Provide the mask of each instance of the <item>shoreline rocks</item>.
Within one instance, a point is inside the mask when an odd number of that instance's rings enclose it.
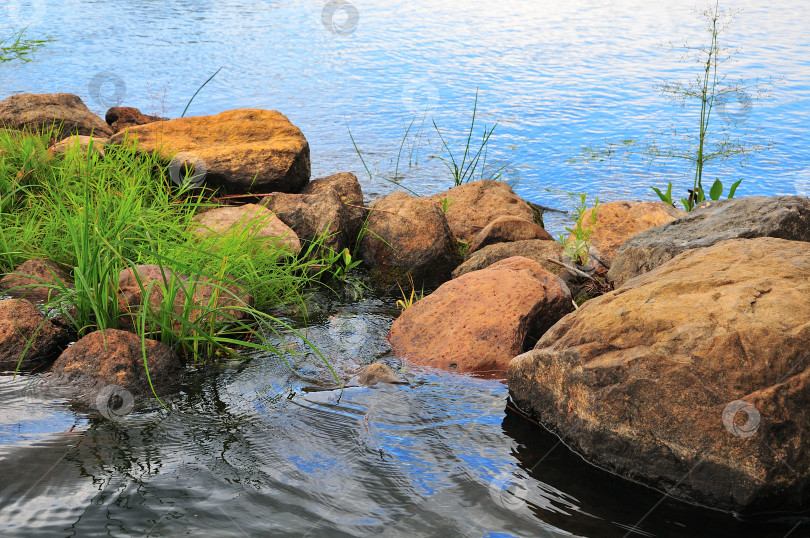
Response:
[[[7,299],[0,301],[0,370],[14,370],[20,362],[20,369],[27,370],[48,362],[56,357],[61,351],[61,346],[67,342],[67,332],[48,321],[35,305],[24,299]]]
[[[23,94],[13,95],[0,102],[0,126],[21,130],[30,130],[47,129],[53,126],[61,126],[60,132],[63,137],[74,134],[87,136],[108,137],[114,134],[106,122],[91,112],[84,103],[77,95],[66,93],[54,94]]]
[[[244,234],[252,238],[266,240],[286,246],[294,254],[298,254],[301,250],[301,245],[298,237],[294,231],[277,217],[274,213],[261,205],[253,204],[246,204],[241,206],[221,206],[195,215],[192,220],[195,224],[192,232],[202,238],[208,238],[212,236],[222,236],[230,234]]]

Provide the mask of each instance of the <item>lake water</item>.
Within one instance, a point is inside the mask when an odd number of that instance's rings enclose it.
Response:
[[[415,117],[396,174],[403,185],[423,195],[445,190],[452,182],[437,156],[442,154],[433,119],[454,149],[462,144],[477,91],[479,125],[499,123],[488,148],[489,171],[502,166],[518,193],[531,201],[563,209],[571,204],[564,192],[583,191],[602,200],[655,199],[649,187],[673,181],[678,196],[692,183],[688,167],[678,163],[646,165],[639,152],[653,132],[693,126],[697,110],[673,108],[653,85],[696,76],[696,68],[660,43],[704,40],[705,34],[687,2],[630,0],[560,3],[540,0],[491,2],[359,1],[339,6],[318,1],[90,0],[0,0],[0,26],[30,26],[32,34],[48,33],[55,39],[29,63],[0,65],[0,97],[17,92],[71,92],[80,95],[95,113],[118,103],[177,118],[196,89],[221,66],[223,70],[197,96],[187,114],[198,115],[243,107],[279,109],[301,128],[310,142],[314,177],[348,169],[360,177],[368,200],[392,190],[397,154],[407,127]],[[186,391],[170,400],[170,415],[149,403],[117,422],[86,414],[40,388],[38,375],[0,378],[0,459],[0,535],[300,535],[639,536],[809,536],[803,520],[790,517],[753,523],[685,506],[590,468],[542,430],[506,408],[508,390],[501,382],[412,370],[411,385],[328,391],[324,374],[311,364],[311,380],[292,376],[274,357],[259,357],[250,363],[190,372]],[[735,1],[743,11],[722,38],[741,49],[737,63],[727,65],[731,77],[785,77],[774,88],[773,100],[743,106],[730,102],[726,115],[759,127],[771,150],[752,156],[745,167],[732,160],[705,171],[727,184],[743,178],[739,195],[807,194],[810,183],[810,37],[810,3]],[[393,296],[334,304],[310,327],[316,342],[346,369],[389,355],[383,339],[395,315]],[[632,139],[634,151],[600,162],[582,149]],[[350,130],[375,178],[369,178],[352,145]],[[550,216],[548,228],[560,232],[563,217]]]

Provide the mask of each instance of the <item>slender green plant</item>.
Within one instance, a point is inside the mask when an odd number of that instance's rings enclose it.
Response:
[[[27,62],[32,60],[31,56],[53,39],[49,37],[32,38],[27,36],[27,28],[23,28],[13,32],[10,36],[4,37],[0,37],[0,63],[15,61]]]
[[[570,236],[560,233],[558,239],[560,243],[564,246],[564,250],[574,263],[581,266],[587,265],[590,257],[589,252],[591,244],[590,237],[597,227],[597,214],[600,202],[598,196],[590,209],[589,216],[586,223],[586,215],[589,211],[587,205],[587,193],[568,193],[571,198],[576,201],[572,215],[574,219],[574,227],[565,227]]]

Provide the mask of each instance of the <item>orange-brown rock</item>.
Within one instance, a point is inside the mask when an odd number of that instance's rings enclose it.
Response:
[[[447,221],[456,238],[462,241],[470,241],[491,222],[500,216],[515,216],[534,222],[534,212],[531,206],[516,194],[508,184],[504,182],[491,180],[478,180],[458,186],[431,197],[441,209],[443,199],[448,199],[446,215]]]
[[[0,370],[15,370],[19,362],[21,370],[35,367],[56,357],[61,350],[61,345],[66,343],[67,335],[65,331],[46,320],[43,314],[29,301],[22,299],[0,300]]]
[[[393,370],[387,365],[381,362],[376,362],[372,364],[364,366],[352,380],[363,386],[372,386],[379,383],[396,384],[408,384],[408,381],[402,377],[395,374]]]
[[[460,260],[457,243],[440,208],[430,199],[413,197],[403,192],[395,192],[380,199],[373,205],[368,221],[368,227],[361,244],[361,257],[376,283],[383,287],[395,287],[397,282],[406,282],[405,277],[410,273],[418,290],[446,281]]]
[[[105,113],[105,120],[111,128],[114,134],[130,127],[161,121],[166,121],[168,118],[143,114],[137,108],[131,107],[112,107]]]
[[[483,269],[501,260],[516,256],[521,256],[532,260],[542,265],[545,269],[567,281],[570,275],[563,267],[548,260],[553,260],[560,263],[564,263],[563,245],[556,241],[533,239],[488,245],[473,253],[460,265],[453,271],[452,276],[456,278],[472,271]]]
[[[109,329],[90,333],[71,346],[60,355],[52,367],[52,375],[58,382],[71,385],[82,389],[82,399],[94,404],[97,396],[106,386],[115,385],[121,387],[136,397],[150,397],[152,391],[149,383],[149,378],[158,393],[164,392],[175,384],[184,368],[182,360],[165,344],[150,339],[145,340],[145,358],[141,337],[126,331]],[[148,379],[144,363],[144,359],[148,365],[149,375]]]
[[[52,157],[56,155],[63,155],[74,148],[79,147],[78,151],[84,154],[88,154],[91,150],[103,157],[105,154],[105,145],[109,139],[105,138],[99,138],[81,135],[72,135],[57,142],[48,148],[47,153]]]
[[[387,337],[397,354],[417,364],[461,372],[485,372],[496,375],[504,375],[510,362],[514,356],[531,347],[544,332],[573,308],[570,293],[562,280],[528,258],[514,257],[496,263],[484,269],[466,274],[443,285],[405,310],[394,323]]]
[[[486,246],[497,243],[539,239],[544,240],[553,240],[553,238],[545,229],[533,222],[520,217],[508,216],[501,216],[492,221],[482,230],[475,236],[468,249],[468,253],[472,253]]]
[[[0,102],[0,126],[23,130],[33,130],[48,129],[55,126],[61,128],[61,133],[65,136],[73,134],[102,137],[108,137],[113,134],[106,122],[91,112],[77,95],[65,93],[57,94],[23,94],[13,95]]]
[[[299,238],[291,228],[285,224],[269,210],[261,205],[253,204],[247,204],[240,206],[222,206],[196,215],[193,219],[195,225],[193,232],[202,237],[208,237],[212,234],[220,236],[233,234],[265,241],[268,247],[281,246],[296,254],[300,252],[301,248]]]
[[[591,245],[588,254],[596,260],[595,267],[601,274],[607,272],[617,251],[626,240],[644,231],[667,223],[687,215],[685,211],[676,208],[664,202],[642,202],[618,201],[599,204],[596,215],[596,227],[589,238]],[[583,226],[586,230],[591,228],[592,209],[588,209],[583,216]],[[568,237],[569,242],[574,239],[573,234]]]
[[[364,204],[364,198],[360,183],[355,175],[349,172],[343,172],[330,175],[322,178],[318,178],[311,181],[301,190],[301,194],[317,194],[323,191],[331,188],[335,189],[346,206],[351,216],[351,220],[350,227],[346,230],[350,237],[356,238],[368,214],[367,210],[363,208]]]
[[[668,492],[673,497],[724,510],[795,509],[805,507],[810,494],[810,459],[806,448],[810,442],[810,244],[773,238],[724,240],[706,248],[688,250],[651,271],[626,282],[621,288],[587,302],[551,328],[531,351],[514,358],[509,369],[509,388],[515,403],[561,437],[567,445],[598,466]]]
[[[121,143],[125,140],[136,138],[140,149],[149,152],[156,152],[168,161],[177,155],[198,170],[200,162],[204,163],[206,183],[212,187],[221,187],[227,193],[299,192],[309,180],[310,172],[309,146],[302,132],[279,112],[259,109],[237,109],[211,116],[189,117],[131,127],[111,137],[111,143]]]
[[[73,286],[72,277],[63,269],[55,263],[49,260],[34,258],[23,263],[10,273],[6,274],[0,281],[0,287],[16,297],[25,297],[32,300],[43,300],[58,293],[58,282],[69,288]]]

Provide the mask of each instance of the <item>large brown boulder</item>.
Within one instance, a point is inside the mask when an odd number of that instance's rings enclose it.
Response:
[[[539,239],[544,240],[553,240],[553,237],[543,228],[532,221],[527,220],[520,217],[506,216],[502,216],[497,218],[491,222],[474,237],[469,247],[468,253],[474,252],[488,245],[497,243]]]
[[[252,238],[267,240],[267,247],[272,248],[280,246],[288,249],[295,254],[299,253],[301,249],[300,241],[296,233],[269,210],[261,205],[253,204],[247,204],[240,206],[225,206],[216,208],[197,215],[192,219],[195,224],[192,232],[201,237],[220,236],[231,234],[243,234]]]
[[[360,253],[363,261],[377,284],[384,287],[394,287],[397,282],[403,281],[407,274],[411,275],[418,289],[435,285],[448,280],[453,269],[460,260],[457,243],[440,208],[430,199],[413,197],[403,192],[396,192],[379,199],[372,207],[367,223],[368,228],[362,239]]]
[[[309,180],[310,172],[309,145],[302,132],[279,112],[259,109],[237,109],[210,116],[182,118],[136,126],[114,135],[110,142],[119,144],[128,139],[137,139],[139,149],[148,152],[156,152],[168,161],[174,157],[193,164],[196,172],[200,160],[204,163],[206,183],[213,187],[219,186],[227,193],[299,192]]]
[[[92,404],[97,403],[97,396],[104,393],[106,387],[113,385],[128,391],[134,397],[149,397],[152,393],[150,382],[158,393],[164,393],[175,385],[183,371],[184,365],[181,359],[164,343],[146,339],[143,343],[141,337],[126,331],[108,329],[90,333],[71,346],[61,354],[52,367],[52,376],[58,382],[80,388],[82,392],[80,399]],[[144,362],[148,367],[148,378]]]
[[[530,347],[551,326],[573,309],[570,292],[561,279],[545,270],[540,264],[526,258],[514,257],[496,263],[484,269],[466,274],[443,285],[405,310],[394,323],[387,337],[397,354],[417,364],[461,372],[483,372],[503,376],[512,358]]]
[[[53,126],[61,126],[61,133],[65,136],[73,134],[102,137],[112,135],[112,131],[106,122],[91,112],[79,97],[73,94],[63,93],[56,94],[23,94],[13,95],[0,102],[0,126],[16,129],[36,130],[47,129]]]
[[[351,216],[351,226],[347,231],[350,237],[357,237],[369,212],[364,207],[364,199],[360,183],[355,175],[349,172],[343,172],[330,175],[322,178],[318,178],[311,181],[301,190],[301,194],[317,194],[331,188],[335,189],[346,206]]]
[[[627,282],[621,288],[590,301],[552,327],[531,351],[515,358],[509,368],[509,390],[516,403],[561,437],[566,444],[597,466],[667,492],[673,497],[724,510],[795,509],[806,507],[810,496],[810,366],[807,353],[810,343],[810,244],[771,238],[725,240],[707,248],[689,250],[651,271]]]
[[[758,196],[706,202],[682,218],[645,231],[626,240],[615,255],[607,277],[617,287],[632,278],[662,264],[687,250],[711,246],[720,241],[736,238],[774,237],[799,241],[810,241],[810,198],[803,196],[764,197]]]
[[[73,279],[67,272],[55,263],[49,260],[34,258],[23,263],[10,273],[4,275],[0,282],[0,288],[7,291],[15,297],[25,297],[31,300],[44,300],[51,296],[55,296],[58,292],[58,288],[53,287],[61,284],[68,288],[73,288]]]
[[[470,255],[468,259],[453,271],[452,277],[456,278],[470,272],[486,268],[497,262],[511,257],[520,256],[533,260],[552,273],[567,281],[569,273],[561,265],[548,261],[550,259],[563,264],[568,260],[564,255],[564,248],[559,242],[539,239],[497,243],[483,247]]]
[[[29,369],[35,367],[56,357],[61,350],[61,346],[66,343],[67,335],[63,330],[45,319],[44,315],[29,301],[22,299],[0,300],[0,370],[15,370],[21,358],[20,369]]]
[[[143,114],[137,108],[131,107],[112,107],[105,113],[105,120],[110,126],[114,134],[128,128],[160,121],[167,121],[168,118]]]
[[[327,254],[330,249],[334,252],[340,253],[345,248],[354,246],[356,235],[352,236],[353,220],[353,214],[341,199],[337,191],[332,186],[312,194],[295,194],[275,193],[263,199],[260,204],[273,212],[281,221],[292,229],[301,240],[312,241],[326,234],[323,245],[326,251],[321,254]]]
[[[589,255],[599,261],[595,265],[602,273],[607,272],[617,251],[626,240],[644,231],[667,223],[687,215],[688,213],[663,202],[643,202],[618,201],[600,204],[597,209],[595,228],[589,238],[590,242]],[[591,228],[592,209],[587,209],[583,216],[583,226],[586,230]],[[567,240],[571,242],[574,238],[572,233]]]
[[[446,215],[447,221],[456,238],[462,241],[470,241],[491,222],[500,216],[514,216],[530,221],[535,221],[534,211],[530,205],[516,194],[507,183],[493,180],[478,180],[458,186],[431,197],[440,209],[443,199],[448,199]]]

